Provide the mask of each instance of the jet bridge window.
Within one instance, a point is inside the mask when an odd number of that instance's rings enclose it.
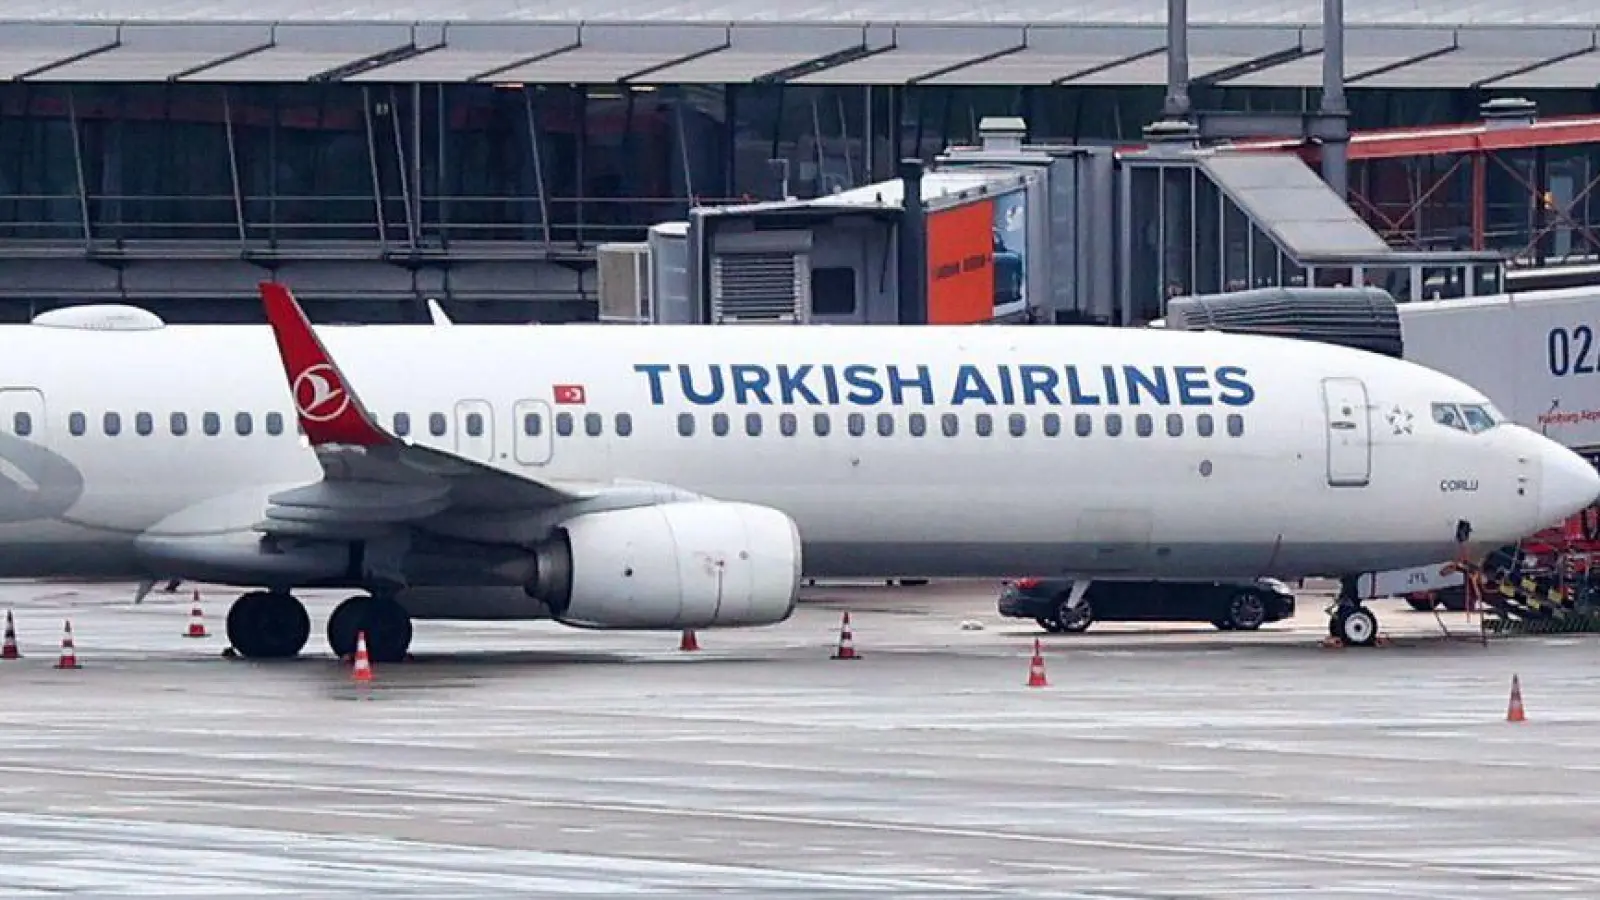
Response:
[[[238,412],[235,417],[235,430],[239,436],[248,436],[252,433],[253,427],[252,416],[247,412]]]
[[[396,435],[400,437],[405,437],[409,435],[411,426],[410,417],[408,413],[402,412],[398,412],[393,415],[393,428]]]
[[[1244,431],[1244,421],[1242,415],[1238,414],[1229,414],[1226,421],[1227,432],[1230,437],[1241,437]]]
[[[695,432],[695,419],[692,413],[680,413],[677,418],[677,428],[679,435],[686,437],[692,437]]]
[[[30,435],[32,431],[32,423],[30,414],[25,411],[19,411],[14,414],[13,424],[14,435],[21,437],[26,437]]]
[[[152,413],[146,412],[140,412],[135,415],[135,429],[138,435],[143,436],[148,436],[152,434],[154,429]]]
[[[632,427],[631,414],[624,412],[616,413],[614,425],[616,434],[621,437],[627,437],[631,435],[632,431]]]
[[[441,437],[445,435],[447,430],[447,417],[442,413],[436,413],[429,414],[429,430],[431,435],[435,437]],[[567,430],[565,433],[570,434],[571,426],[570,416],[567,419]]]
[[[120,414],[113,412],[106,412],[103,416],[103,428],[106,435],[113,436],[120,434],[121,430],[121,421]]]
[[[172,412],[169,417],[169,429],[172,435],[177,436],[182,436],[186,435],[188,428],[187,415],[182,412]]]
[[[1061,429],[1061,420],[1059,414],[1053,413],[1046,413],[1042,418],[1042,430],[1045,436],[1050,437],[1056,437],[1060,435]]]
[[[70,434],[74,436],[82,436],[86,433],[87,423],[85,414],[81,412],[74,412],[69,415],[68,423]]]
[[[272,436],[282,435],[284,422],[282,414],[275,412],[268,412],[265,417],[265,428],[267,433]]]

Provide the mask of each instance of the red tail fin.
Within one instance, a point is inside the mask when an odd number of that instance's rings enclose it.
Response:
[[[268,321],[273,331],[291,390],[300,426],[313,445],[336,444],[380,447],[394,440],[375,423],[327,352],[298,303],[284,284],[263,281],[259,286]]]

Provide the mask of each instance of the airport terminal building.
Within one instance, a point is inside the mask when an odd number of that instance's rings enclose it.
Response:
[[[28,0],[8,6],[0,39],[0,315],[13,322],[60,303],[129,299],[176,321],[255,319],[254,285],[265,276],[287,278],[314,308],[338,302],[337,317],[380,322],[418,317],[420,297],[439,297],[460,321],[564,321],[594,317],[597,245],[642,239],[651,223],[683,218],[691,205],[823,196],[894,177],[901,157],[933,158],[951,144],[974,142],[983,117],[1021,117],[1032,141],[1082,145],[1133,144],[1164,109],[1168,68],[1165,0],[1053,3],[860,0],[813,6],[576,0],[568,4],[313,1]],[[1501,95],[1532,99],[1542,116],[1600,113],[1600,35],[1591,1],[1542,3],[1536,19],[1514,5],[1348,0],[1344,44],[1352,130],[1475,120],[1482,102]],[[1315,109],[1321,83],[1321,5],[1220,0],[1192,9],[1186,47],[1195,109],[1291,113]],[[1580,187],[1600,162],[1592,145],[1538,167],[1577,166]]]

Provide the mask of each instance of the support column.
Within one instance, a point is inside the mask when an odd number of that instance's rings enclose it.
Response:
[[[1186,119],[1191,111],[1189,92],[1189,63],[1187,51],[1187,0],[1168,0],[1167,43],[1168,83],[1162,114],[1169,119]]]
[[[920,159],[909,158],[899,161],[899,175],[903,183],[902,213],[897,231],[897,274],[898,316],[900,324],[928,324],[928,313],[926,292],[927,270],[926,215],[921,196],[923,165]]]
[[[1322,141],[1321,168],[1323,177],[1331,189],[1343,199],[1348,195],[1349,110],[1344,89],[1345,72],[1343,0],[1324,0],[1323,37],[1323,87],[1316,134]]]

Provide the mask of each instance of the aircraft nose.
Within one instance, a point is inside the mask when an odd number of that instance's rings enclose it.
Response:
[[[1600,472],[1584,458],[1566,448],[1552,442],[1543,455],[1539,504],[1540,519],[1543,526],[1554,525],[1583,510],[1600,498]]]

